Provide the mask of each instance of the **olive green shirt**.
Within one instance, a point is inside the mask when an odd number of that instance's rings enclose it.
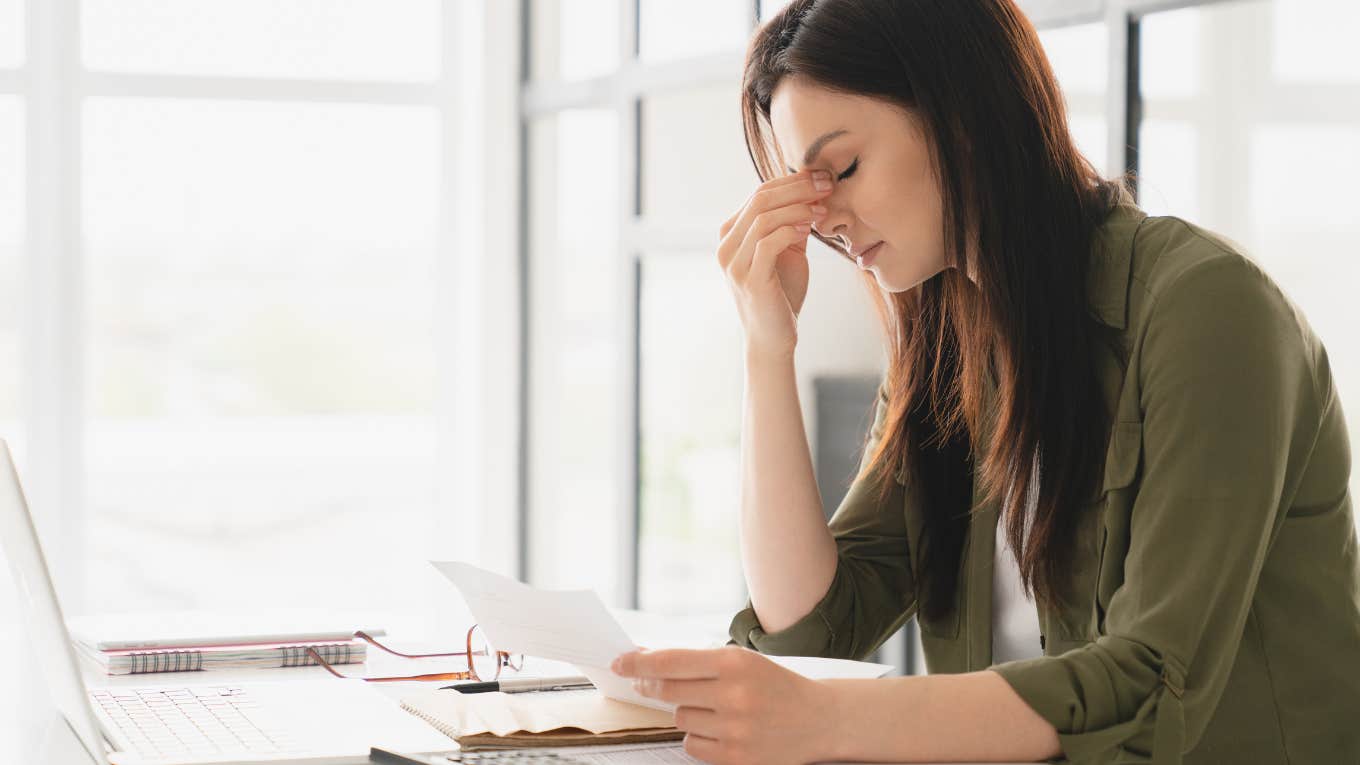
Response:
[[[931,674],[992,669],[1057,730],[1063,754],[1049,762],[1326,765],[1360,762],[1360,560],[1348,482],[1351,466],[1347,431],[1324,348],[1299,310],[1264,272],[1230,240],[1175,217],[1149,217],[1126,196],[1096,231],[1087,287],[1092,314],[1122,337],[1123,353],[1102,347],[1097,363],[1112,423],[1100,494],[1079,522],[1074,581],[1079,602],[1058,612],[1039,608],[1044,656],[991,664],[991,586],[998,507],[975,496],[956,599],[945,617],[919,622],[926,667]],[[777,633],[765,633],[749,603],[731,622],[731,641],[764,653],[864,658],[917,612],[917,554],[923,526],[918,498],[899,472],[890,502],[875,503],[871,476],[853,483],[829,523],[839,553],[830,589],[804,618]],[[871,440],[882,436],[886,398],[881,386]]]

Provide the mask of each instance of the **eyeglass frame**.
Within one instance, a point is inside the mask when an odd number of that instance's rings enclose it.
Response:
[[[429,673],[409,676],[365,677],[342,674],[312,646],[306,646],[306,653],[318,664],[334,676],[344,679],[359,679],[370,682],[416,681],[423,680],[475,680],[488,683],[498,679],[504,666],[515,672],[523,668],[523,655],[496,650],[495,675],[490,678],[483,678],[479,675],[473,662],[473,635],[480,625],[474,624],[468,630],[465,641],[465,650],[461,652],[428,653],[414,654],[401,652],[384,645],[363,630],[356,631],[353,635],[384,651],[397,656],[414,659],[459,656],[466,656],[469,670],[460,672]],[[488,648],[490,642],[483,640]]]

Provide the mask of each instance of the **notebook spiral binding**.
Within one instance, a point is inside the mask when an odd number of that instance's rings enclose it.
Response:
[[[203,652],[195,649],[178,650],[158,650],[126,654],[131,660],[130,674],[165,672],[192,671],[203,669]],[[346,664],[359,659],[363,651],[355,649],[350,642],[306,646],[281,646],[277,650],[280,654],[280,667],[293,667],[315,665],[319,662],[306,651],[309,647],[320,653],[327,662],[334,664]]]
[[[442,733],[451,738],[456,740],[459,736],[460,732],[456,727],[404,700],[400,702],[401,708],[424,720]]]

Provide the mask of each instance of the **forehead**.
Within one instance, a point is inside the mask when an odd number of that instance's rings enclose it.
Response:
[[[776,87],[771,96],[770,121],[776,143],[782,150],[786,163],[796,167],[801,165],[804,151],[823,134],[837,130],[849,130],[849,135],[837,138],[828,144],[828,150],[853,137],[864,137],[879,128],[886,120],[902,119],[887,103],[865,96],[837,92],[799,78],[785,77]]]

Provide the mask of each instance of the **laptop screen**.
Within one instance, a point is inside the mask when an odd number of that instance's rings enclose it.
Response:
[[[48,568],[7,443],[0,439],[0,538],[17,588],[25,625],[52,698],[94,761],[104,763],[107,759],[101,736],[98,732]]]

